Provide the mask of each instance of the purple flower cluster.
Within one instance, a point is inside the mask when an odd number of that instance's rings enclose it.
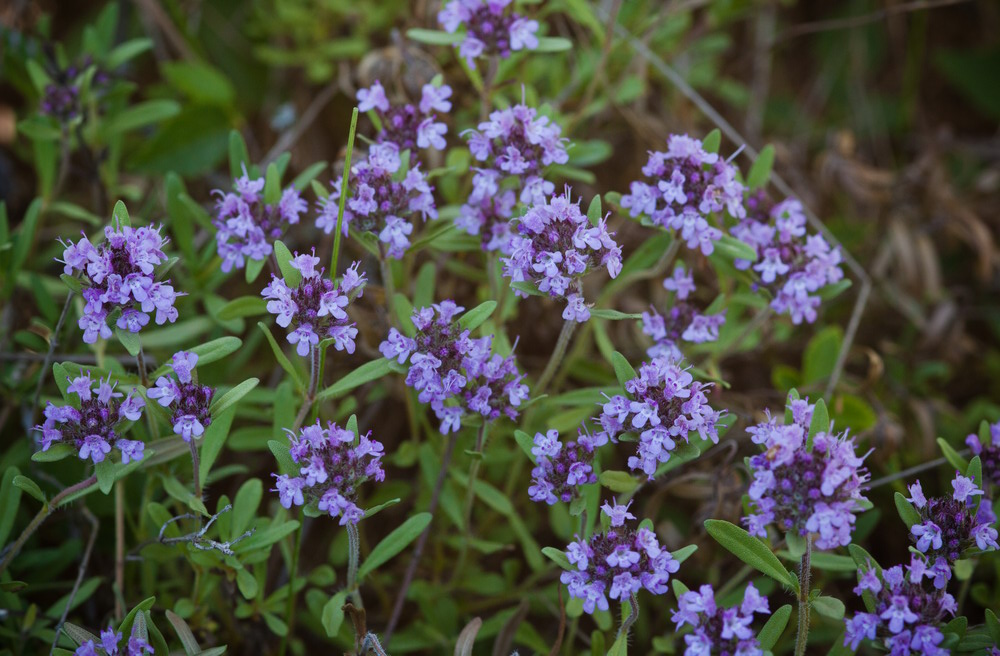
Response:
[[[171,423],[175,434],[180,435],[187,443],[202,436],[206,428],[211,424],[210,407],[215,390],[208,386],[199,385],[194,381],[192,373],[198,361],[198,354],[182,351],[174,354],[171,362],[175,377],[160,376],[156,382],[156,386],[147,392],[148,398],[157,400],[162,407],[174,407]]]
[[[954,615],[957,610],[957,603],[932,574],[928,574],[920,557],[914,554],[905,574],[902,566],[898,565],[880,572],[872,567],[858,569],[859,585],[853,589],[859,596],[869,594],[873,612],[859,613],[847,620],[844,645],[855,651],[863,640],[880,640],[892,656],[919,654],[926,656],[945,656],[949,651],[938,646],[945,639],[938,627],[949,614]],[[924,579],[935,584],[930,588],[924,583]]]
[[[724,211],[736,219],[744,217],[743,197],[744,187],[737,178],[737,169],[717,154],[707,152],[701,141],[685,135],[672,135],[667,142],[667,151],[650,152],[648,160],[641,172],[651,181],[632,181],[629,192],[621,198],[621,206],[629,210],[632,217],[647,216],[655,225],[677,231],[689,249],[699,248],[707,256],[714,251],[714,245],[723,235],[721,228],[709,224],[709,218]]]
[[[142,397],[131,393],[122,401],[117,401],[124,395],[114,391],[117,383],[112,384],[110,379],[97,381],[97,389],[92,388],[94,384],[89,371],[69,380],[68,393],[78,395],[78,404],[57,406],[49,402],[44,411],[45,420],[43,424],[34,428],[42,433],[41,442],[42,451],[46,451],[55,443],[67,443],[78,449],[78,457],[83,460],[89,459],[95,464],[102,462],[113,447],[119,449],[123,464],[144,458],[144,442],[124,439],[115,432],[123,421],[138,421],[146,404]]]
[[[463,26],[466,34],[459,46],[459,55],[465,59],[471,68],[475,68],[475,58],[482,56],[492,56],[509,57],[512,51],[535,50],[539,43],[536,34],[539,27],[537,21],[528,19],[508,9],[512,4],[512,0],[450,0],[438,14],[438,21],[447,32],[454,33]]]
[[[353,353],[355,349],[355,339],[358,333],[354,323],[350,322],[346,309],[355,290],[361,295],[366,281],[364,274],[356,271],[360,263],[356,262],[346,272],[337,287],[330,279],[322,277],[325,269],[316,267],[320,260],[313,254],[296,254],[290,261],[290,265],[301,273],[302,279],[295,288],[290,288],[284,280],[272,274],[272,280],[262,291],[263,298],[267,299],[267,311],[277,316],[276,321],[280,327],[291,329],[286,340],[295,346],[299,356],[308,356],[312,348],[316,347],[322,339],[331,338],[336,349]]]
[[[100,632],[100,643],[96,644],[94,640],[87,640],[74,651],[74,656],[117,656],[121,654],[125,656],[144,656],[148,654],[154,654],[154,649],[148,642],[137,633],[134,623],[132,630],[123,652],[119,647],[123,637],[121,632],[117,632],[111,627]]]
[[[965,441],[974,455],[979,457],[981,461],[984,480],[995,486],[1000,486],[1000,422],[990,425],[988,429],[989,433],[981,438],[974,434],[970,434]]]
[[[653,477],[659,464],[667,462],[678,441],[689,442],[689,434],[697,432],[703,438],[718,443],[717,423],[725,411],[715,411],[708,404],[706,393],[712,385],[693,380],[693,376],[677,362],[667,358],[655,358],[640,365],[637,376],[625,384],[627,395],[618,395],[608,398],[596,420],[602,428],[602,437],[615,442],[620,433],[640,433],[636,455],[628,457],[629,469],[644,472],[649,478]]]
[[[761,595],[753,584],[748,583],[741,606],[730,608],[718,608],[715,601],[715,593],[711,585],[702,585],[697,592],[687,591],[678,598],[678,610],[673,613],[672,619],[678,630],[686,624],[693,628],[693,632],[685,635],[685,656],[698,656],[716,654],[723,656],[763,656],[763,651],[751,627],[754,613],[770,614],[768,599]]]
[[[477,413],[486,421],[492,421],[504,415],[514,420],[518,415],[517,408],[528,399],[528,386],[522,382],[524,375],[519,372],[513,356],[504,357],[492,351],[493,335],[475,339],[470,337],[470,331],[461,327],[455,317],[465,309],[448,300],[415,311],[411,317],[417,334],[411,339],[393,327],[379,348],[382,355],[403,365],[408,359],[410,365],[405,383],[419,392],[418,401],[429,404],[440,421],[440,431],[444,434],[458,430],[465,413]]]
[[[356,437],[354,433],[330,421],[324,429],[318,419],[315,424],[304,427],[298,434],[287,430],[291,444],[290,454],[293,461],[300,467],[298,476],[272,474],[276,480],[276,486],[272,491],[278,492],[281,505],[286,508],[316,502],[319,510],[327,512],[333,518],[340,517],[339,525],[356,524],[364,517],[364,512],[356,504],[359,486],[371,477],[380,482],[386,477],[380,461],[385,452],[380,442],[370,439],[370,433]]]
[[[790,198],[776,205],[770,204],[763,192],[759,191],[747,197],[747,214],[731,231],[732,235],[754,248],[757,253],[756,263],[745,260],[735,260],[735,266],[739,269],[753,268],[759,274],[761,283],[775,293],[770,305],[776,312],[790,315],[795,324],[815,321],[820,299],[816,294],[822,288],[840,281],[844,277],[840,265],[842,258],[840,250],[829,245],[821,234],[807,235],[805,213],[798,199]]]
[[[174,305],[178,295],[169,281],[156,281],[155,268],[168,259],[162,250],[165,241],[157,228],[120,226],[116,229],[108,225],[105,229],[105,241],[94,246],[84,234],[77,242],[61,242],[65,248],[63,255],[64,273],[68,275],[82,274],[88,284],[81,293],[86,303],[78,325],[84,332],[83,341],[91,345],[99,338],[106,339],[113,334],[106,321],[114,311],[121,310],[115,324],[120,329],[136,334],[149,323],[151,312],[157,325],[176,321],[178,313]]]
[[[567,547],[566,554],[570,563],[576,567],[576,571],[563,571],[560,580],[566,585],[571,596],[583,600],[583,609],[590,614],[596,609],[609,610],[608,598],[624,601],[643,588],[655,595],[665,594],[670,574],[678,572],[679,564],[659,542],[653,530],[640,526],[636,531],[626,527],[624,522],[635,518],[628,510],[629,505],[610,505],[606,502],[602,507],[603,513],[610,518],[610,527],[603,532],[595,534],[588,540],[577,539]]]
[[[953,492],[951,496],[926,498],[919,481],[909,486],[910,495],[909,500],[917,510],[921,521],[910,527],[910,536],[917,550],[931,562],[943,557],[949,565],[975,546],[981,551],[994,551],[1000,548],[997,542],[998,532],[992,525],[996,520],[988,503],[981,503],[976,497],[984,494],[971,478],[956,473],[952,483]]]
[[[534,282],[540,290],[555,298],[565,298],[568,303],[562,315],[566,321],[586,322],[591,315],[581,292],[581,278],[595,268],[605,266],[613,279],[622,269],[621,249],[613,239],[614,233],[608,231],[606,219],[602,219],[594,226],[579,209],[579,201],[573,203],[568,187],[562,195],[557,195],[532,206],[517,222],[517,235],[512,238],[510,255],[501,259],[504,273],[512,282]],[[515,290],[516,295],[527,296],[526,292]]]
[[[222,259],[221,269],[226,273],[234,268],[244,268],[246,259],[263,261],[272,253],[274,241],[282,237],[288,225],[294,225],[299,222],[301,214],[308,209],[307,203],[292,185],[284,189],[277,204],[265,204],[263,193],[266,180],[262,177],[251,180],[244,167],[244,174],[234,182],[235,193],[216,190],[212,193],[218,195],[217,210],[213,223],[217,230],[216,236],[217,252]]]
[[[396,144],[400,150],[412,150],[417,147],[443,150],[446,146],[444,136],[447,132],[447,126],[438,120],[437,111],[446,114],[451,110],[452,104],[448,99],[452,94],[452,88],[447,85],[436,86],[429,84],[423,85],[421,100],[417,107],[410,103],[394,106],[389,102],[384,87],[377,79],[370,87],[361,89],[356,93],[360,112],[375,111],[382,127],[377,137],[378,142],[390,142]]]
[[[773,523],[779,531],[800,535],[816,534],[816,548],[827,550],[849,544],[860,502],[865,500],[861,493],[862,486],[868,479],[868,472],[863,466],[864,457],[856,456],[854,440],[845,433],[819,432],[813,435],[811,449],[808,444],[809,429],[814,407],[805,400],[796,399],[790,402],[793,421],[789,424],[778,424],[776,418],[747,429],[753,442],[762,446],[765,451],[749,459],[754,478],[749,490],[751,514],[744,519],[750,533],[759,537],[767,537],[766,526]]]
[[[579,496],[580,486],[598,482],[593,467],[594,453],[597,448],[607,443],[607,437],[603,434],[595,436],[581,430],[576,441],[571,441],[565,444],[560,441],[558,431],[553,429],[544,434],[538,433],[534,436],[531,452],[536,458],[536,464],[532,472],[532,480],[528,492],[533,501],[554,505],[557,501],[568,502]]]
[[[99,67],[95,66],[91,56],[87,56],[63,69],[50,71],[53,81],[45,86],[38,111],[43,115],[52,117],[62,124],[66,124],[81,116],[80,86],[82,80],[81,75],[94,65],[94,70],[89,79],[88,86],[91,98],[99,98],[107,92],[111,82],[111,76]],[[98,111],[102,107],[98,103]]]
[[[508,256],[511,251],[511,244],[514,234],[511,221],[518,198],[513,190],[501,190],[497,189],[494,194],[482,194],[474,190],[473,195],[479,200],[470,200],[460,208],[459,213],[455,220],[455,226],[468,234],[480,236],[482,249],[489,252],[497,251]]]
[[[678,264],[671,277],[664,279],[663,286],[674,293],[675,301],[664,316],[653,307],[642,315],[642,330],[654,340],[655,344],[647,351],[651,358],[663,357],[678,360],[683,357],[679,347],[679,342],[702,343],[716,341],[719,336],[719,330],[725,322],[725,310],[719,313],[710,315],[701,313],[697,307],[686,300],[695,289],[693,277],[685,271],[683,265]]]
[[[344,213],[343,230],[345,235],[350,225],[360,231],[376,234],[386,255],[395,259],[401,259],[410,245],[409,236],[415,227],[407,218],[419,212],[422,219],[436,219],[438,215],[431,188],[418,162],[411,160],[411,165],[402,176],[401,168],[403,164],[399,146],[387,141],[370,146],[367,158],[352,166],[348,182],[349,194]],[[320,201],[320,213],[315,224],[327,234],[336,229],[342,180],[335,180],[329,197]]]

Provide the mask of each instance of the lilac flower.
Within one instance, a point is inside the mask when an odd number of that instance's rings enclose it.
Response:
[[[594,453],[596,448],[607,443],[605,439],[599,436],[591,436],[581,428],[577,440],[563,444],[559,439],[558,431],[552,430],[535,435],[532,453],[536,458],[536,465],[532,472],[532,480],[528,492],[532,500],[553,505],[558,501],[569,502],[580,496],[581,485],[596,483],[597,477],[593,467]]]
[[[452,94],[452,88],[447,85],[436,86],[429,84],[423,85],[421,100],[416,106],[410,103],[398,105],[391,105],[380,82],[376,80],[371,87],[361,89],[356,93],[360,111],[373,111],[377,114],[381,128],[376,138],[379,143],[388,142],[396,144],[400,151],[428,147],[438,150],[444,150],[446,143],[443,137],[447,132],[447,126],[439,120],[438,112],[445,115],[451,110],[451,103],[448,99]]]
[[[359,485],[372,478],[381,483],[385,476],[381,461],[384,451],[382,443],[370,438],[371,433],[357,436],[350,430],[339,427],[336,423],[328,422],[325,429],[318,420],[297,432],[287,431],[291,444],[290,455],[294,463],[299,466],[299,476],[273,474],[280,502],[284,508],[316,503],[319,510],[326,512],[333,518],[340,517],[339,525],[357,524],[365,513],[356,504]]]
[[[995,486],[1000,486],[1000,421],[988,426],[988,435],[985,431],[981,438],[975,434],[970,434],[965,441],[974,455],[980,457],[984,480]]]
[[[468,234],[481,236],[482,250],[490,252],[497,251],[509,255],[511,248],[511,242],[515,234],[510,221],[513,216],[517,199],[514,191],[509,189],[488,194],[482,194],[480,199],[476,201],[471,200],[461,207],[455,222],[456,227]]]
[[[502,415],[515,419],[518,415],[517,408],[528,399],[528,386],[521,382],[525,376],[519,372],[513,356],[504,357],[493,352],[493,335],[475,339],[470,337],[470,331],[461,327],[456,319],[464,309],[449,299],[431,306],[415,310],[411,318],[417,333],[411,339],[393,327],[379,348],[382,355],[401,364],[410,361],[405,384],[417,390],[419,402],[428,403],[441,423],[440,430],[443,434],[458,430],[463,416],[468,413],[478,414],[486,421],[494,421]]]
[[[367,157],[351,167],[351,172],[348,180],[349,194],[343,217],[343,231],[346,235],[349,227],[377,235],[384,255],[396,259],[402,258],[410,244],[409,237],[414,228],[409,218],[419,214],[422,220],[436,219],[438,215],[431,187],[417,160],[411,158],[409,169],[401,173],[403,163],[399,146],[389,140],[371,146]],[[329,197],[321,200],[316,225],[329,235],[336,227],[342,180],[335,180]]]
[[[732,235],[753,247],[758,255],[756,263],[746,260],[735,260],[735,266],[740,269],[752,268],[759,273],[762,285],[771,290],[774,295],[771,306],[776,312],[789,314],[795,324],[815,321],[820,298],[815,294],[824,287],[840,281],[844,277],[840,266],[842,259],[839,249],[831,247],[820,234],[807,235],[805,213],[800,202],[793,197],[773,206],[761,190],[747,197],[748,211],[739,224],[731,228]]]
[[[109,226],[105,228],[105,240],[94,246],[85,235],[75,243],[71,241],[61,242],[65,248],[63,255],[64,273],[71,275],[81,274],[84,284],[82,296],[86,303],[78,325],[84,332],[83,341],[91,345],[99,339],[108,339],[112,333],[107,321],[117,313],[116,327],[137,334],[149,321],[152,313],[157,325],[176,321],[178,313],[174,305],[179,293],[175,292],[169,280],[159,281],[154,268],[168,260],[162,249],[166,242],[160,234],[160,228],[146,227],[134,228],[120,225],[116,228]]]
[[[111,384],[110,375],[107,380],[98,380],[96,390],[89,371],[71,379],[66,393],[78,396],[78,402],[72,405],[56,406],[50,402],[44,410],[45,422],[34,429],[42,433],[40,441],[42,451],[46,451],[55,443],[67,443],[77,448],[80,459],[90,460],[95,464],[103,461],[113,448],[119,448],[123,464],[142,459],[144,443],[125,439],[118,434],[128,428],[126,423],[140,420],[145,403],[141,396],[130,393],[121,401],[122,393],[114,391],[117,383]]]
[[[881,640],[892,654],[923,654],[927,656],[936,656],[949,653],[938,646],[944,638],[939,628],[948,615],[955,615],[957,605],[953,597],[940,586],[928,589],[922,582],[923,577],[913,572],[923,570],[923,562],[920,556],[913,554],[908,576],[904,576],[903,567],[897,566],[881,571],[870,565],[859,569],[858,579],[869,582],[860,586],[866,594],[870,594],[873,612],[858,613],[846,621],[844,645],[856,650],[863,641]]]
[[[923,554],[930,563],[942,557],[950,566],[968,550],[994,551],[1000,548],[997,541],[998,531],[991,525],[996,521],[991,512],[982,512],[989,504],[981,504],[977,498],[984,493],[971,479],[957,472],[952,482],[953,493],[949,496],[925,498],[918,481],[910,487],[910,499],[920,516],[920,521],[911,526],[910,534],[917,550]]]
[[[276,321],[280,327],[289,329],[287,340],[296,346],[297,353],[304,358],[323,339],[332,339],[336,350],[353,353],[355,349],[355,339],[358,333],[354,323],[350,321],[346,310],[353,297],[361,295],[366,281],[365,274],[356,272],[360,263],[355,262],[336,286],[330,279],[323,277],[324,268],[316,269],[319,259],[313,254],[296,254],[289,264],[301,273],[301,281],[293,289],[282,279],[272,274],[272,280],[262,291],[262,295],[267,301],[267,311],[277,316]]]
[[[475,68],[475,59],[481,56],[509,57],[512,51],[533,50],[538,47],[537,33],[539,26],[537,21],[527,19],[507,8],[512,6],[512,0],[450,0],[438,14],[438,22],[448,33],[454,33],[464,26],[464,38],[458,46],[460,54],[471,68]]]
[[[766,537],[766,525],[773,524],[780,531],[798,535],[817,534],[815,545],[820,549],[826,550],[849,544],[860,502],[865,501],[860,489],[868,479],[868,472],[862,465],[865,456],[856,456],[854,440],[845,433],[819,432],[813,436],[811,448],[806,445],[813,406],[800,400],[792,401],[793,423],[781,425],[773,418],[748,430],[753,441],[762,446],[764,452],[749,459],[754,478],[749,490],[751,514],[744,518],[750,533],[760,537]]]
[[[214,393],[214,388],[197,384],[193,379],[192,372],[198,361],[197,354],[182,351],[174,354],[172,362],[175,377],[159,376],[154,387],[148,390],[146,397],[157,400],[162,407],[173,407],[173,414],[170,422],[175,432],[188,442],[193,438],[201,437],[212,421],[209,410]]]
[[[124,646],[124,652],[120,647],[123,636],[121,632],[117,632],[111,627],[100,632],[99,644],[91,639],[80,645],[74,652],[75,656],[143,656],[154,653],[153,647],[139,633],[137,627],[134,623],[130,635]]]
[[[768,599],[760,595],[753,583],[748,583],[741,606],[726,609],[718,608],[714,599],[714,591],[711,585],[702,585],[698,591],[687,591],[678,598],[678,610],[674,612],[672,618],[678,630],[686,624],[694,628],[693,632],[685,635],[685,656],[699,656],[703,654],[737,654],[741,656],[763,656],[764,652],[751,628],[754,613],[770,614]]]
[[[682,341],[696,344],[716,341],[719,336],[719,330],[725,322],[725,310],[715,314],[702,314],[695,305],[686,301],[687,296],[695,290],[693,278],[685,272],[683,265],[678,264],[672,277],[663,280],[664,288],[675,292],[676,299],[665,315],[661,314],[652,306],[642,316],[641,330],[654,340],[654,345],[647,350],[650,357],[666,357],[680,360],[683,356],[679,346]]]
[[[724,212],[737,219],[744,218],[745,210],[742,203],[744,187],[736,178],[737,169],[714,153],[707,152],[700,141],[684,135],[673,135],[668,139],[666,152],[659,151],[651,152],[643,173],[649,181],[633,181],[630,186],[630,192],[622,196],[621,205],[630,211],[632,217],[647,216],[655,225],[678,232],[688,248],[700,249],[703,254],[710,255],[714,250],[714,245],[722,236],[721,219],[717,219],[716,225],[710,224],[709,219]]]
[[[288,226],[297,224],[308,207],[298,190],[291,186],[284,189],[279,201],[271,204],[265,203],[263,192],[265,185],[264,178],[251,179],[244,166],[243,176],[234,181],[234,191],[226,192],[219,190],[212,191],[219,197],[216,204],[217,211],[213,223],[217,230],[216,235],[217,251],[222,260],[221,270],[228,272],[235,268],[244,268],[246,259],[261,261],[267,259],[273,250],[273,242],[283,236]]]
[[[652,479],[659,464],[667,462],[679,442],[689,442],[689,434],[696,433],[702,438],[718,442],[717,423],[725,411],[715,411],[708,404],[706,393],[712,385],[695,381],[692,375],[676,361],[666,358],[655,358],[640,365],[637,377],[627,382],[625,386],[627,394],[610,397],[603,405],[601,415],[595,419],[601,426],[600,438],[615,442],[621,433],[638,433],[639,439],[636,454],[628,459],[629,469],[643,472]]]
[[[624,519],[630,517],[626,507],[604,503],[601,511],[614,520],[609,528],[585,541],[577,537],[576,541],[567,546],[567,557],[577,570],[563,572],[560,579],[567,586],[571,596],[583,600],[583,609],[589,613],[609,608],[608,598],[624,601],[643,588],[656,595],[666,593],[669,576],[679,570],[679,564],[659,542],[655,534],[644,526],[634,530],[624,526]]]
[[[512,282],[533,282],[539,289],[554,298],[566,298],[568,306],[563,319],[581,322],[588,320],[590,313],[580,292],[582,279],[590,270],[605,266],[613,279],[622,269],[621,250],[613,238],[614,233],[608,232],[606,218],[594,225],[581,213],[578,202],[572,202],[568,186],[563,195],[558,195],[532,206],[517,222],[518,236],[513,237],[509,256],[502,258],[503,272]],[[526,292],[515,290],[516,295],[526,296]]]

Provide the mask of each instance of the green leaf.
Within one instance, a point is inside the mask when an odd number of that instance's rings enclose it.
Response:
[[[392,308],[395,313],[397,319],[401,330],[407,337],[415,337],[417,333],[416,328],[412,320],[414,309],[408,298],[404,294],[397,292],[392,296]]]
[[[112,216],[113,220],[116,225],[127,226],[131,226],[130,216],[124,201],[118,200],[114,206]]]
[[[493,313],[497,306],[497,302],[490,300],[482,303],[476,307],[464,313],[458,320],[459,325],[461,328],[473,331],[488,319]]]
[[[247,283],[253,283],[264,269],[267,261],[266,259],[247,259],[245,267],[245,279]]]
[[[603,212],[601,196],[599,194],[594,196],[587,210],[587,218],[591,225],[597,227],[603,217]]]
[[[148,38],[137,38],[125,42],[113,49],[104,59],[103,65],[106,70],[113,71],[123,64],[152,48],[153,44],[152,40]]]
[[[266,324],[258,321],[258,326],[265,335],[271,347],[277,361],[291,377],[293,381],[300,390],[304,389],[303,381],[291,363],[281,350],[281,348],[275,340]]]
[[[536,456],[532,453],[532,449],[534,446],[534,438],[525,432],[520,430],[515,430],[514,434],[515,440],[527,456],[532,463],[536,463]]]
[[[900,492],[896,492],[894,495],[895,504],[900,517],[903,521],[908,529],[922,521],[919,513],[909,500]]]
[[[639,486],[640,481],[635,477],[624,471],[617,471],[609,470],[601,473],[599,479],[601,485],[617,493],[626,493],[634,491]]]
[[[826,432],[830,430],[830,422],[829,415],[824,399],[819,399],[815,405],[810,423],[806,447],[811,452],[813,444],[813,439],[816,434]]]
[[[575,571],[577,570],[576,566],[572,565],[564,552],[553,547],[545,547],[541,549],[542,554],[551,560],[561,568],[568,571]]]
[[[698,545],[688,545],[671,553],[672,557],[679,563],[682,563],[686,560],[698,550]]]
[[[544,297],[548,295],[539,290],[535,284],[529,281],[516,281],[509,284],[511,288],[525,293],[529,295]]]
[[[274,456],[278,463],[280,473],[287,474],[298,475],[299,468],[291,457],[288,443],[270,439],[267,443],[270,450]]]
[[[320,161],[309,166],[293,179],[292,186],[299,191],[303,191],[321,173],[328,165],[326,161]]]
[[[538,38],[538,45],[533,52],[545,53],[560,52],[570,51],[573,47],[573,43],[568,39],[561,37],[549,37],[543,36]]]
[[[845,606],[843,602],[836,598],[829,596],[820,596],[810,602],[811,607],[819,614],[835,620],[842,620],[845,613]]]
[[[97,476],[98,486],[102,493],[106,495],[109,494],[115,482],[114,463],[106,456],[105,459],[95,465],[95,472]]]
[[[210,472],[229,435],[231,425],[237,411],[231,406],[229,410],[222,411],[214,415],[212,421],[206,429],[201,439],[201,456],[199,466],[199,478],[203,487]]]
[[[301,281],[301,273],[291,265],[293,255],[282,241],[279,240],[274,243],[274,253],[283,278],[286,284],[292,289],[297,288]]]
[[[985,615],[985,623],[989,633],[992,638],[996,643],[1000,644],[1000,621],[994,611],[986,608]]]
[[[747,176],[746,183],[751,190],[755,190],[763,187],[768,183],[773,166],[775,155],[775,148],[771,145],[767,145],[761,150],[749,171]]]
[[[344,613],[342,609],[345,603],[347,595],[347,590],[342,590],[334,595],[324,604],[321,615],[321,621],[328,637],[332,638],[337,635],[344,619]]]
[[[32,83],[39,95],[43,94],[47,86],[52,83],[52,79],[41,64],[34,59],[30,58],[24,61],[25,68]]]
[[[718,153],[721,145],[721,133],[719,129],[714,129],[702,140],[703,147],[706,152],[714,153]]]
[[[976,455],[970,460],[969,465],[965,470],[964,475],[972,480],[978,487],[987,487],[983,485],[982,466],[980,455]],[[977,497],[977,506],[978,504],[978,499],[982,497]]]
[[[745,563],[782,584],[790,586],[793,590],[797,590],[798,582],[795,576],[784,567],[766,544],[743,529],[724,520],[706,520],[705,524],[706,530],[719,544],[732,553]]]
[[[255,378],[251,378],[244,381],[215,400],[210,407],[210,412],[213,417],[217,417],[235,404],[259,384],[259,379]]]
[[[803,358],[803,384],[811,385],[827,381],[833,373],[842,343],[842,336],[841,329],[836,326],[830,326],[820,331],[808,342]]]
[[[359,568],[357,578],[360,583],[367,575],[398,554],[417,538],[429,524],[432,518],[432,514],[424,512],[413,516],[394,530],[373,548]]]
[[[757,637],[761,647],[765,652],[772,650],[777,643],[784,631],[786,627],[792,611],[792,605],[786,604],[774,612],[759,632]]]
[[[224,321],[252,316],[262,315],[267,313],[267,301],[259,296],[242,296],[227,303],[218,311],[217,318]]]
[[[239,131],[234,129],[229,134],[229,148],[228,146],[230,169],[230,175],[234,180],[242,176],[244,169],[250,169],[251,163],[246,145]]]
[[[32,454],[32,461],[39,462],[54,462],[62,459],[77,452],[74,446],[67,443],[60,443],[58,442],[51,445],[49,449],[44,451],[38,451]]]
[[[719,240],[715,242],[715,250],[726,257],[733,260],[737,259],[751,261],[755,261],[757,258],[756,250],[748,244],[728,234],[724,234]]]
[[[280,173],[276,164],[272,162],[268,166],[266,171],[264,191],[264,203],[267,205],[275,205],[280,202],[282,191],[280,177]],[[283,274],[285,269],[282,269]]]
[[[611,309],[591,309],[591,316],[597,318],[609,320],[637,320],[642,318],[642,313],[626,313]]]
[[[199,345],[186,350],[198,356],[197,368],[199,368],[220,360],[233,353],[241,347],[243,341],[233,336],[226,336]],[[165,375],[172,369],[172,363],[168,361],[156,369],[150,376],[150,380],[154,380],[160,376]]]
[[[22,475],[15,475],[12,481],[12,485],[26,492],[37,500],[45,504],[47,500],[45,495],[41,489],[34,481],[27,477]]]
[[[190,627],[184,619],[172,611],[168,609],[165,614],[168,621],[174,629],[187,656],[194,656],[202,651]],[[239,570],[238,574],[244,570]],[[136,617],[142,617],[141,614]]]
[[[172,61],[161,64],[161,71],[165,79],[176,89],[197,103],[211,105],[230,106],[235,98],[235,89],[227,76],[217,69],[203,62],[197,61]]]
[[[400,498],[394,498],[370,508],[365,511],[364,517],[367,518],[371,517],[383,510],[394,505],[398,504],[401,500]]]
[[[362,385],[381,378],[391,372],[394,361],[384,358],[363,364],[332,385],[321,391],[317,396],[317,401],[323,401],[340,397]]]
[[[6,545],[17,514],[13,509],[18,509],[23,488],[13,483],[20,475],[20,470],[15,466],[10,466],[6,470],[0,483],[0,507],[11,510],[0,515],[0,545]]]
[[[620,352],[615,351],[612,356],[612,363],[616,377],[620,385],[624,388],[627,382],[637,377],[637,374],[628,361]]]
[[[464,39],[463,35],[456,33],[450,33],[438,30],[433,30],[417,28],[412,28],[406,31],[407,37],[412,40],[429,45],[449,46],[456,45]]]
[[[105,120],[102,125],[102,132],[107,138],[112,136],[160,122],[177,114],[181,108],[179,104],[172,100],[151,100],[128,107]]]
[[[119,341],[130,355],[134,357],[138,355],[141,349],[141,341],[138,333],[134,333],[115,327],[114,332]]]

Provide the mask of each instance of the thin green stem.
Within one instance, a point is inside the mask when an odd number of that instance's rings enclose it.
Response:
[[[556,344],[547,364],[536,385],[533,391],[536,396],[543,393],[552,378],[558,370],[564,359],[565,354],[570,341],[578,325],[576,321],[569,319],[564,322]]]
[[[799,576],[798,615],[798,626],[796,639],[795,656],[804,656],[807,644],[810,620],[810,601],[809,597],[810,591],[812,536],[807,534],[806,541],[806,549],[801,558]]]
[[[464,527],[467,538],[471,533],[471,517],[475,494],[474,491],[475,483],[478,477],[478,473],[481,466],[483,446],[486,438],[487,428],[488,424],[484,421],[477,434],[477,438],[474,451],[478,455],[473,460],[470,466],[466,496],[463,516],[464,520]]]
[[[621,640],[627,641],[629,632],[638,617],[639,611],[639,605],[635,593],[632,593],[628,599],[629,614],[624,619],[616,637],[616,641]]]
[[[342,179],[334,241],[330,273],[331,279],[336,278],[344,214],[346,201],[349,191],[349,177],[359,111],[357,107],[353,109],[345,158],[345,164]]]
[[[397,325],[396,315],[394,308],[395,285],[392,270],[391,264],[382,250],[379,260],[381,274],[385,298],[385,303],[390,322],[393,326]]]
[[[36,409],[40,407],[38,402],[43,384],[50,369],[52,357],[59,342],[59,336],[69,311],[75,294],[73,290],[69,290],[65,303],[59,318],[50,338],[48,351],[47,352],[40,371],[34,394],[32,407]]]
[[[115,483],[115,584],[124,596],[125,544],[125,529],[124,508],[125,504],[124,491],[124,480],[120,480]],[[116,596],[115,605],[115,618],[124,617],[124,610]]]
[[[318,389],[319,383],[322,377],[321,352],[320,345],[315,345],[311,347],[310,358],[311,367],[310,372],[310,382],[304,398],[303,403],[295,419],[292,429],[294,431],[298,430],[301,426],[314,403]]]
[[[140,342],[139,350],[136,356],[137,366],[140,378],[140,381],[144,388],[149,388],[149,383],[148,376],[142,347]]]
[[[358,588],[357,577],[360,554],[360,542],[357,527],[354,523],[348,522],[346,526],[348,533],[348,542],[349,550],[347,582],[347,589],[355,606],[359,608],[364,608]]]
[[[200,461],[197,446],[193,437],[189,442],[192,463],[193,479],[194,481],[195,495],[198,500],[203,500],[203,492],[200,473]]]
[[[285,621],[287,630],[280,643],[279,656],[285,656],[288,644],[294,633],[296,598],[295,584],[302,541],[304,517],[304,513],[300,508],[299,515],[299,526],[296,531],[289,573],[289,592],[286,607]]]

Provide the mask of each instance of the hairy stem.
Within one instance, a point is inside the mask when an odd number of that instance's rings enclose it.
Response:
[[[199,454],[197,448],[194,438],[192,437],[189,444],[192,462],[193,477],[195,490],[195,495],[199,500],[203,500],[203,491],[201,482]]]
[[[535,387],[534,392],[536,396],[544,392],[546,387],[559,368],[563,361],[568,346],[577,326],[577,322],[571,319],[565,321],[558,338],[557,342],[548,362]]]
[[[810,602],[809,598],[810,588],[812,536],[807,534],[806,541],[806,549],[801,558],[799,576],[798,615],[798,626],[796,639],[795,656],[804,656],[807,644],[810,619]]]
[[[347,522],[346,527],[348,532],[349,544],[348,574],[347,577],[347,588],[354,604],[359,608],[363,608],[357,581],[357,575],[359,564],[359,558],[360,544],[357,527],[353,522]]]
[[[474,488],[481,465],[483,447],[486,437],[487,428],[488,424],[484,421],[483,425],[479,429],[474,451],[480,456],[475,457],[470,465],[467,490],[463,515],[464,521],[463,525],[467,536],[471,534],[471,516],[474,503]]]
[[[141,384],[146,388],[149,388],[149,383],[144,354],[141,344],[136,357],[137,366]]]
[[[318,345],[311,347],[311,368],[309,388],[308,389],[302,405],[295,419],[292,429],[294,431],[298,430],[302,425],[315,400],[321,376],[320,354],[320,347]]]
[[[627,640],[630,629],[637,619],[639,612],[639,604],[635,592],[628,597],[629,613],[624,619],[616,636],[616,640]]]
[[[46,503],[43,506],[25,529],[6,551],[0,561],[0,576],[6,570],[10,563],[17,555],[31,536],[40,526],[59,506],[66,498],[97,483],[97,476],[93,475],[85,480],[66,488]]]
[[[300,508],[299,517],[299,526],[296,531],[294,544],[289,572],[289,591],[288,600],[286,606],[286,614],[285,621],[287,630],[281,641],[279,651],[279,656],[284,656],[289,642],[294,633],[296,599],[297,595],[295,591],[294,583],[297,573],[298,564],[302,541],[304,517],[304,513]]]
[[[119,479],[115,484],[115,583],[119,592],[115,600],[115,618],[124,617],[124,610],[120,604],[119,599],[124,596],[125,543],[124,496],[124,481]]]

